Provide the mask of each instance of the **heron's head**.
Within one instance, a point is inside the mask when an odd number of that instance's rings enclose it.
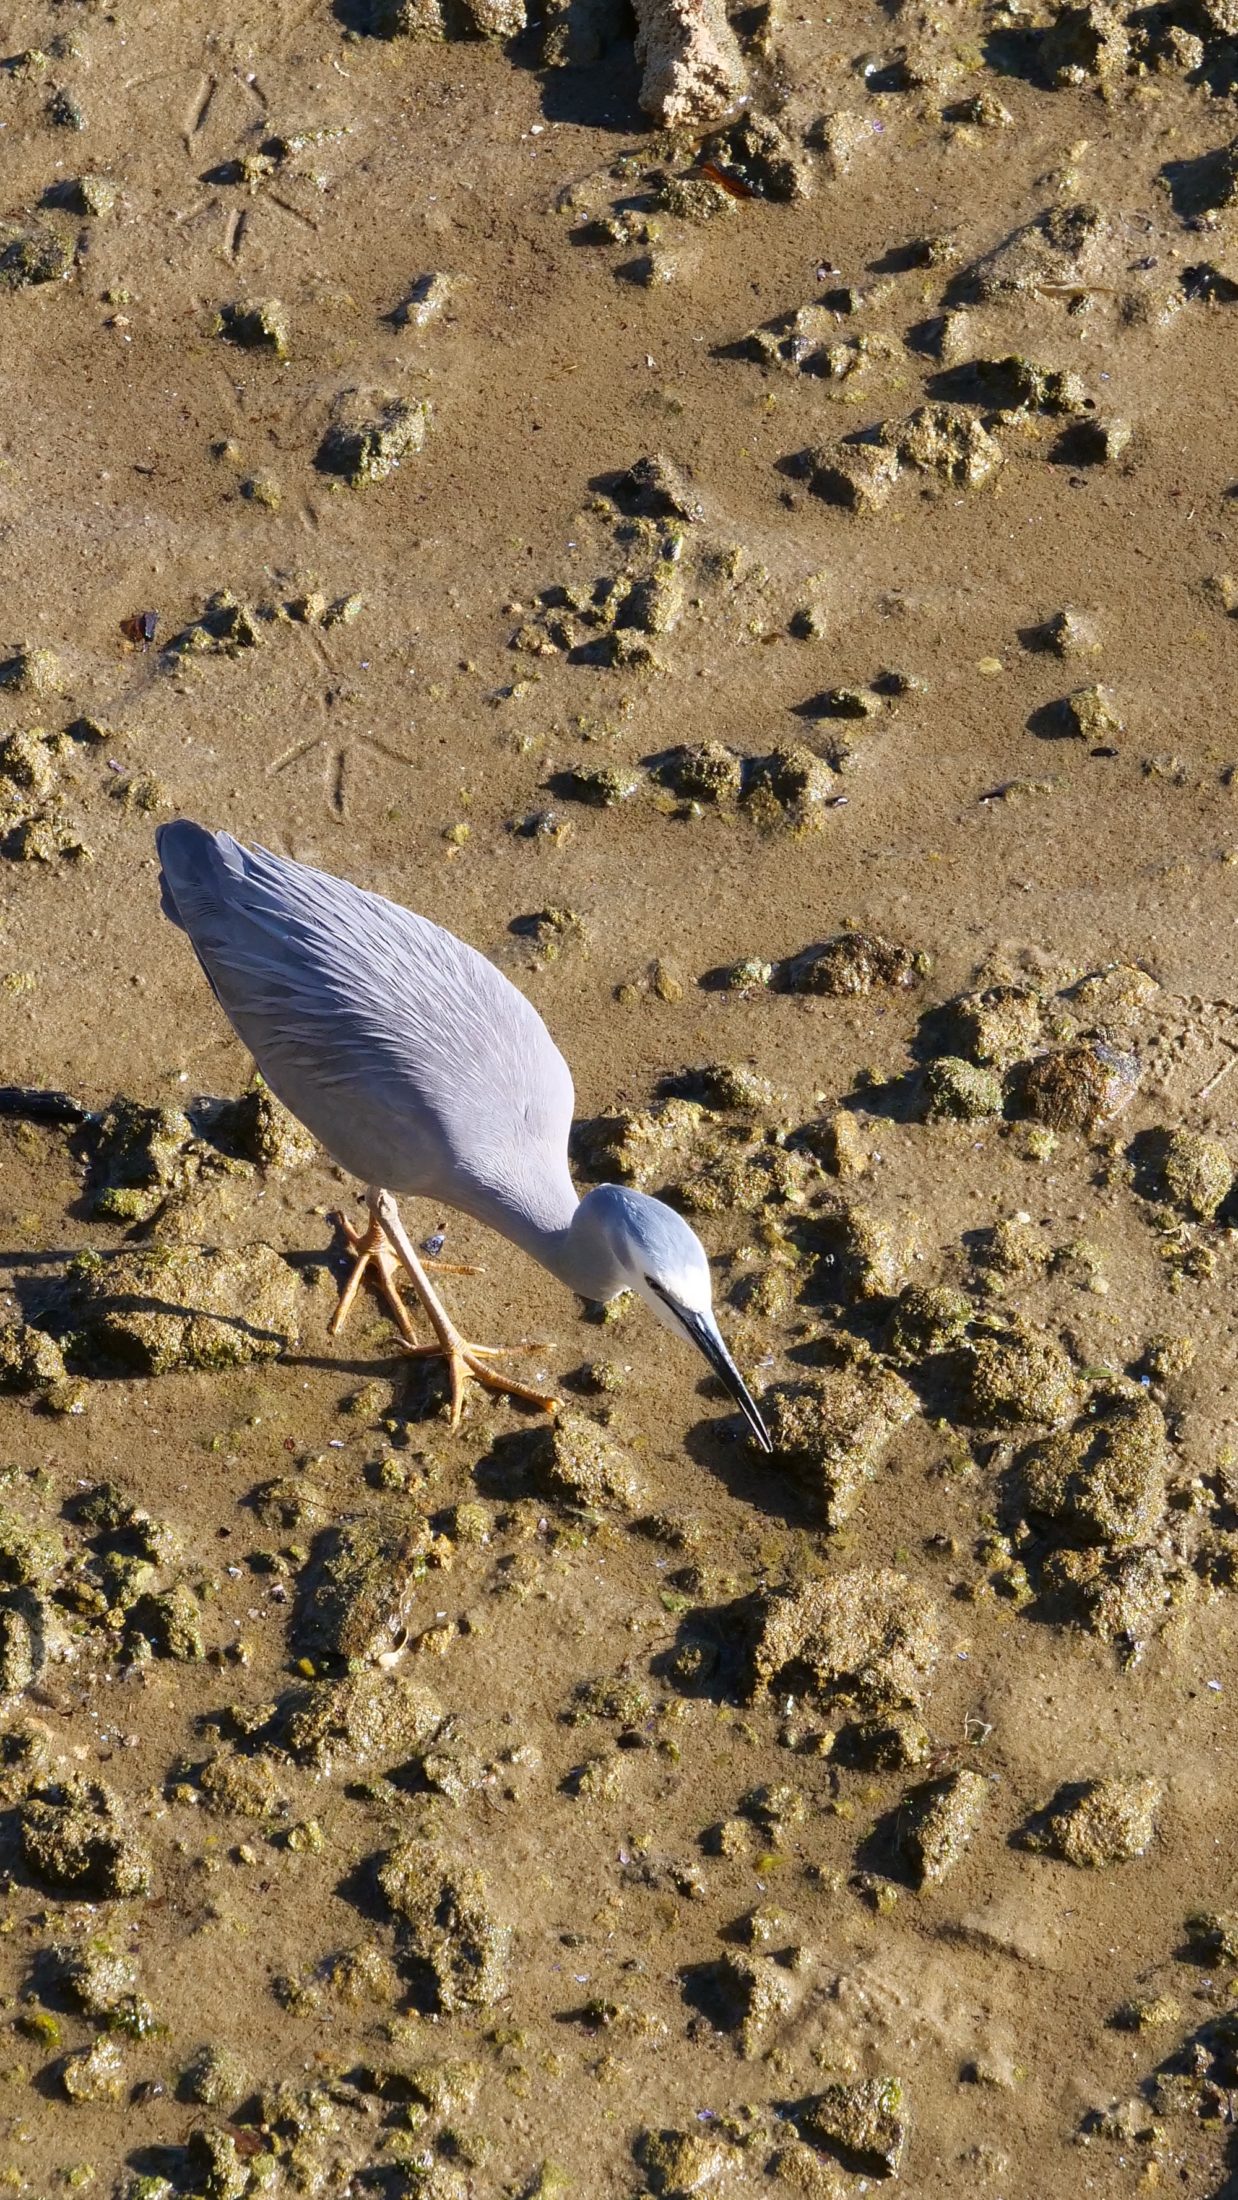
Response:
[[[773,1447],[767,1428],[724,1342],[712,1310],[712,1283],[708,1257],[698,1237],[682,1217],[660,1200],[624,1187],[604,1186],[589,1194],[588,1205],[596,1206],[609,1248],[628,1286],[642,1298],[663,1325],[692,1344],[701,1353],[739,1407],[756,1441],[768,1453]]]

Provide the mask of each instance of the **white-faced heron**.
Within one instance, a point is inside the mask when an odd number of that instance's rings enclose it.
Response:
[[[771,1449],[766,1427],[717,1329],[706,1252],[688,1224],[663,1202],[623,1186],[601,1185],[578,1198],[567,1165],[574,1096],[569,1070],[532,1005],[486,958],[427,919],[339,879],[179,819],[158,830],[163,913],[186,932],[222,1008],[270,1087],[341,1165],[365,1184],[370,1221],[363,1234],[344,1228],[357,1257],[331,1324],[337,1334],[371,1263],[409,1350],[447,1359],[453,1427],[459,1423],[466,1375],[493,1389],[550,1409],[557,1401],[507,1379],[485,1363],[497,1349],[467,1343],[443,1308],[398,1213],[396,1193],[459,1209],[504,1235],[585,1300],[606,1301],[628,1288],[641,1296],[664,1325],[696,1346],[733,1396],[760,1446]],[[407,1270],[438,1343],[419,1347],[395,1279],[397,1262]]]

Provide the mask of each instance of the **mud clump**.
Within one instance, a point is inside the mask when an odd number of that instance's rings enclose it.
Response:
[[[286,310],[278,299],[255,302],[235,302],[220,308],[216,331],[228,341],[241,348],[267,351],[280,360],[287,359],[289,348],[289,324]]]
[[[830,2085],[822,2092],[796,2104],[790,2114],[802,2138],[833,2155],[849,2172],[886,2178],[898,2176],[909,2132],[904,2087],[896,2077],[879,2076]]]
[[[836,1528],[851,1514],[863,1485],[873,1477],[891,1436],[915,1412],[915,1396],[899,1378],[885,1371],[847,1367],[830,1370],[808,1382],[775,1385],[763,1394],[761,1402],[777,1461],[818,1497],[826,1526]]]
[[[915,1249],[915,1228],[906,1218],[890,1223],[857,1200],[840,1200],[833,1209],[811,1217],[804,1227],[814,1252],[813,1285],[829,1303],[864,1303],[892,1296],[902,1290]]]
[[[1110,747],[1125,734],[1125,725],[1111,691],[1103,685],[1095,684],[1077,690],[1033,714],[1033,730],[1058,738],[1081,740],[1093,746]]]
[[[1058,1048],[1015,1067],[1007,1088],[1007,1108],[1012,1115],[1028,1117],[1057,1131],[1071,1129],[1091,1134],[1126,1105],[1137,1087],[1140,1073],[1137,1058],[1099,1039]]]
[[[676,748],[658,762],[655,772],[657,780],[684,801],[712,804],[739,800],[744,781],[743,760],[736,752],[717,742]]]
[[[36,1783],[19,1809],[21,1853],[28,1870],[55,1891],[82,1899],[124,1899],[149,1895],[153,1879],[145,1847],[128,1829],[116,1799],[105,1785],[76,1777],[63,1783]]]
[[[1160,1525],[1165,1510],[1168,1455],[1164,1416],[1138,1387],[1114,1387],[1094,1393],[1087,1412],[1068,1430],[1050,1437],[1023,1454],[1016,1471],[1017,1498],[1029,1521],[1066,1544],[1128,1544],[1148,1539]]]
[[[106,1259],[93,1252],[76,1257],[66,1272],[66,1311],[74,1332],[71,1358],[88,1361],[92,1372],[106,1361],[148,1376],[186,1369],[217,1370],[275,1358],[295,1343],[299,1333],[299,1285],[294,1271],[271,1246],[257,1244],[225,1252],[192,1247],[126,1251]]]
[[[920,1710],[940,1653],[939,1614],[933,1599],[906,1575],[891,1569],[864,1567],[797,1590],[771,1593],[759,1600],[749,1652],[748,1692],[753,1698],[763,1689],[807,1689],[825,1705],[851,1707],[862,1713],[900,1709]]]
[[[276,1726],[280,1744],[295,1759],[325,1773],[339,1762],[357,1765],[411,1759],[428,1746],[446,1722],[443,1707],[429,1690],[395,1672],[376,1670],[373,1666],[337,1681],[318,1682],[310,1688],[293,1692],[281,1707]]]
[[[410,401],[394,396],[349,390],[336,399],[332,419],[318,447],[314,462],[320,471],[339,476],[353,488],[387,479],[406,458],[424,447],[431,412],[426,400]]]
[[[786,202],[801,200],[809,193],[809,170],[800,150],[772,116],[750,112],[706,142],[702,157],[730,173],[751,196]]]
[[[1060,1788],[1045,1809],[1032,1818],[1019,1835],[1020,1845],[1034,1852],[1053,1856],[1079,1867],[1095,1868],[1144,1856],[1154,1840],[1164,1791],[1161,1782],[1148,1776],[1117,1776],[1065,1785]]]
[[[978,1772],[962,1769],[912,1789],[901,1807],[902,1846],[920,1886],[939,1883],[957,1865],[971,1840],[991,1795],[989,1781]]]
[[[367,1516],[322,1530],[302,1582],[293,1629],[293,1643],[297,1653],[318,1665],[351,1665],[387,1655],[403,1646],[417,1583],[426,1570],[423,1546],[404,1523],[381,1516]]]
[[[487,38],[504,39],[518,36],[528,24],[524,0],[370,0],[363,11],[365,28],[370,35],[388,39],[410,38],[437,41],[461,38]]]
[[[676,129],[697,128],[717,121],[738,103],[746,87],[746,72],[738,39],[719,0],[636,0],[636,53],[643,70],[640,92],[640,106],[659,126]]]
[[[449,1861],[430,1845],[410,1840],[395,1845],[378,1866],[378,1883],[389,1906],[406,1929],[405,1960],[425,1981],[437,2012],[448,2015],[492,2007],[508,1994],[511,1929],[496,1922],[489,1908],[482,1873]]]

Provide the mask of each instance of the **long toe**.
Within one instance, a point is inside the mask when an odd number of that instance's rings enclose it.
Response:
[[[486,1389],[535,1406],[544,1411],[553,1411],[560,1402],[557,1397],[508,1378],[486,1364],[487,1359],[507,1350],[531,1349],[527,1347],[482,1347],[455,1338],[449,1343],[438,1342],[432,1345],[413,1345],[407,1348],[407,1357],[420,1359],[441,1358],[447,1363],[451,1403],[451,1427],[459,1428],[467,1382],[470,1378]]]

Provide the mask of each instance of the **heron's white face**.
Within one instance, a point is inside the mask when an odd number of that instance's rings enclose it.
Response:
[[[695,1235],[685,1225],[683,1235],[688,1242],[681,1248],[676,1244],[670,1258],[662,1248],[662,1257],[655,1263],[640,1263],[633,1274],[633,1287],[663,1325],[680,1335],[693,1333],[682,1317],[712,1319],[712,1281],[707,1257]]]

